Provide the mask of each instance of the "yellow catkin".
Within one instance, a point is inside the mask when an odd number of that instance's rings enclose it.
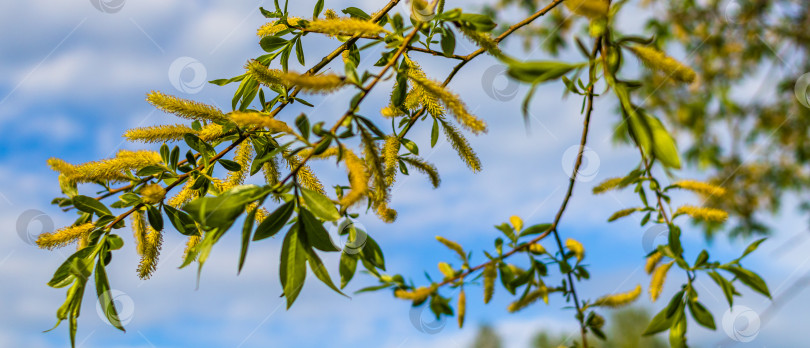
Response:
[[[662,259],[663,258],[663,254],[657,251],[647,257],[645,265],[645,271],[647,274],[651,274],[655,268]]]
[[[696,79],[697,75],[694,70],[678,61],[668,56],[662,52],[646,46],[634,46],[629,49],[650,69],[662,72],[669,77],[682,82],[691,83]]]
[[[274,185],[280,181],[280,174],[278,164],[278,159],[274,158],[264,164],[262,168],[263,173],[266,181],[269,185]]]
[[[114,182],[128,181],[129,179],[124,173],[131,170],[136,170],[151,165],[157,165],[163,160],[158,152],[144,150],[136,151],[121,150],[113,158],[72,166],[60,160],[50,159],[49,163],[52,168],[62,170],[61,174],[65,175],[65,178],[73,182],[80,183],[109,181]]]
[[[280,74],[280,78],[288,88],[289,88],[294,86],[305,92],[316,93],[328,93],[346,85],[346,81],[341,77],[335,74],[322,74],[318,75],[302,74],[291,72]]]
[[[187,241],[183,256],[183,260],[187,259],[192,249],[198,245],[201,239],[200,236],[190,236]]]
[[[398,214],[396,210],[392,209],[388,206],[388,202],[383,200],[378,202],[376,206],[375,213],[383,222],[388,223],[393,223],[396,219]]]
[[[75,168],[75,166],[61,159],[57,158],[51,158],[47,160],[47,163],[51,169],[55,171],[63,174],[72,172]]]
[[[406,157],[401,159],[412,167],[410,168],[416,169],[417,171],[427,175],[433,187],[436,188],[440,185],[441,181],[438,171],[434,165],[427,162],[420,158],[414,157]]]
[[[216,122],[225,120],[225,116],[220,109],[209,105],[190,100],[183,99],[152,90],[147,96],[147,101],[157,108],[165,112],[171,113],[183,118],[195,120]]]
[[[455,274],[455,272],[451,265],[445,262],[438,262],[438,267],[441,273],[447,278],[452,278]]]
[[[144,203],[149,204],[154,204],[162,201],[167,191],[161,186],[157,184],[151,184],[146,186],[141,190],[141,194]]]
[[[447,140],[456,151],[461,159],[473,172],[477,172],[481,170],[481,164],[480,160],[469,144],[467,140],[457,129],[442,118],[437,118],[442,125],[442,128],[445,133]]]
[[[400,289],[395,290],[394,296],[401,299],[412,300],[415,302],[423,301],[435,291],[435,287],[420,287],[411,291]]]
[[[420,107],[424,107],[428,113],[435,117],[442,117],[445,113],[444,108],[434,94],[427,93],[425,89],[418,85],[413,85],[411,89],[406,95],[403,107],[408,110],[417,111]],[[405,54],[403,60],[406,64],[406,70],[403,72],[408,76],[413,76],[418,78],[427,79],[426,75],[419,65],[419,64],[413,61]],[[397,109],[389,105],[390,110],[384,112],[393,115],[389,117],[405,115],[402,111]]]
[[[494,293],[494,287],[495,281],[497,277],[497,269],[494,263],[490,261],[490,263],[486,265],[483,271],[483,277],[484,295],[483,299],[485,304],[491,300]]]
[[[185,134],[198,134],[199,132],[185,125],[179,124],[174,125],[163,125],[148,127],[136,128],[128,130],[124,133],[123,137],[132,142],[153,143],[158,143],[178,141],[182,140]]]
[[[565,247],[572,252],[573,252],[576,258],[578,263],[582,261],[584,257],[585,251],[583,246],[579,241],[569,238],[565,241]]]
[[[457,316],[459,328],[462,328],[465,320],[466,312],[466,296],[465,292],[462,288],[461,290],[458,297],[458,303],[457,307],[458,313],[458,318]]]
[[[387,31],[384,28],[374,22],[352,18],[338,18],[334,19],[328,19],[312,21],[307,25],[306,30],[309,31],[327,34],[331,36],[342,35],[376,36]]]
[[[523,222],[521,218],[518,216],[514,215],[509,218],[510,222],[516,231],[519,232],[521,231],[523,226]]]
[[[495,57],[500,57],[504,55],[499,48],[497,42],[493,39],[489,33],[478,32],[473,28],[465,26],[462,26],[458,28],[468,39],[483,49],[490,54]]]
[[[594,194],[598,194],[606,192],[614,189],[619,188],[624,178],[618,177],[616,178],[610,178],[604,181],[596,186],[592,190]]]
[[[255,78],[259,82],[269,87],[275,87],[282,86],[283,82],[280,77],[283,73],[283,71],[276,69],[270,69],[266,66],[256,60],[251,60],[246,64],[245,68],[249,74]]]
[[[146,218],[143,210],[137,210],[132,213],[131,218],[132,229],[138,255],[143,256],[145,251],[146,243],[147,231],[147,227]]]
[[[229,117],[233,122],[240,126],[246,127],[255,126],[263,127],[268,129],[274,133],[282,132],[287,133],[293,133],[293,131],[285,122],[257,112],[243,112],[237,111],[229,114]]]
[[[547,304],[548,300],[548,290],[546,286],[541,286],[533,291],[529,293],[523,298],[513,302],[507,307],[507,310],[512,313],[513,313],[525,308],[538,300],[542,298]]]
[[[227,179],[225,180],[221,191],[226,191],[239,185],[243,184],[247,176],[250,165],[252,160],[253,150],[251,143],[247,140],[246,140],[237,145],[233,161],[239,164],[242,167],[237,171],[229,172]]]
[[[483,121],[469,113],[465,105],[457,95],[447,90],[439,83],[430,79],[415,75],[413,75],[408,78],[419,86],[424,89],[426,93],[436,98],[442,102],[459,123],[463,127],[476,134],[487,132],[487,126]]]
[[[547,251],[546,250],[541,244],[537,243],[532,243],[534,244],[529,245],[528,249],[531,253],[539,255],[544,253]]]
[[[661,265],[656,268],[655,269],[652,274],[651,279],[649,291],[652,301],[656,301],[659,297],[662,291],[668,272],[674,263],[674,260],[667,263]]]
[[[608,12],[609,4],[607,0],[566,0],[564,3],[567,8],[574,13],[580,15],[590,18],[597,18],[606,16]]]
[[[614,212],[608,219],[608,221],[614,221],[620,218],[628,216],[635,212],[639,211],[639,208],[626,208],[628,209],[624,209]]]
[[[219,138],[226,134],[223,130],[222,126],[218,124],[210,124],[203,127],[201,131],[198,133],[198,137],[203,141],[210,142]]]
[[[462,247],[456,242],[447,239],[441,236],[436,236],[435,239],[444,245],[448,248],[456,252],[460,257],[465,258],[465,253]]]
[[[387,186],[389,186],[394,183],[398,166],[398,156],[400,145],[400,139],[396,136],[386,136],[382,153],[384,161],[384,174]]]
[[[257,31],[257,36],[261,37],[270,36],[274,35],[293,26],[298,26],[301,20],[301,17],[288,17],[287,22],[290,26],[284,23],[273,22],[267,23],[261,26]]]
[[[380,114],[384,117],[389,119],[392,118],[400,116],[404,116],[407,114],[401,110],[397,108],[392,105],[388,105],[390,106],[385,107],[380,110]]]
[[[722,210],[713,208],[690,206],[692,205],[685,205],[678,208],[674,215],[676,216],[684,214],[688,215],[693,218],[710,222],[722,222],[726,221],[728,217],[728,213]]]
[[[321,183],[309,166],[305,165],[301,165],[301,161],[299,157],[295,155],[291,156],[286,153],[283,156],[286,161],[289,169],[292,170],[296,168],[300,165],[301,166],[297,173],[298,180],[305,188],[322,193],[324,193],[323,185]]]
[[[52,249],[62,247],[72,243],[88,235],[94,229],[95,225],[92,223],[86,223],[76,226],[68,226],[49,233],[44,233],[39,235],[36,243],[40,248],[47,249]]]
[[[369,188],[368,185],[369,176],[366,169],[365,163],[355,154],[350,149],[343,149],[344,156],[344,162],[347,168],[349,178],[350,192],[344,195],[340,202],[341,205],[346,208],[350,207],[359,202],[366,194]]]
[[[339,17],[336,11],[332,9],[327,9],[324,13],[324,17],[327,19],[331,20],[338,19]]]
[[[144,252],[143,254],[137,270],[138,276],[142,279],[149,279],[155,270],[157,265],[159,255],[163,240],[162,231],[157,231],[150,227],[149,227],[145,241]]]
[[[676,187],[687,190],[706,195],[720,197],[726,195],[726,190],[723,188],[709,183],[690,180],[682,180],[672,184]]]
[[[168,200],[167,204],[175,208],[179,208],[181,207],[193,199],[196,195],[196,191],[192,189],[193,184],[193,180],[189,179],[180,191],[175,196]]]
[[[615,308],[624,306],[629,304],[633,302],[638,299],[642,291],[641,285],[637,285],[633,290],[627,292],[615,294],[604,296],[596,300],[593,305],[596,306],[612,307]]]

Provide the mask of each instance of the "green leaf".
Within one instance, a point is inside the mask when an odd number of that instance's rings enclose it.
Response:
[[[456,44],[455,36],[452,30],[446,29],[441,37],[441,42],[440,42],[443,54],[447,57],[451,57],[454,53],[455,48]]]
[[[669,228],[668,239],[668,243],[669,247],[673,254],[679,257],[683,252],[680,238],[681,232],[680,228],[675,225],[670,225]]]
[[[93,198],[81,195],[76,195],[78,196],[73,197],[73,203],[76,208],[81,211],[89,213],[94,213],[100,217],[107,215],[112,216],[112,213],[104,204]]]
[[[738,260],[741,259],[756,250],[760,244],[764,242],[767,238],[762,238],[753,242],[749,245],[747,247],[743,253]]]
[[[218,162],[227,170],[231,172],[237,172],[241,170],[242,169],[240,164],[234,161],[224,159],[220,159]]]
[[[256,241],[268,238],[273,236],[280,231],[283,226],[287,223],[294,210],[294,202],[290,201],[277,208],[271,215],[264,219],[260,225],[257,228],[253,237],[253,241]]]
[[[543,233],[547,231],[551,228],[552,225],[548,223],[542,223],[525,228],[524,230],[520,232],[519,237],[523,237],[529,235],[539,234]]]
[[[753,290],[762,294],[771,299],[771,296],[766,283],[760,276],[753,272],[749,270],[736,266],[721,266],[721,268],[730,272],[734,274],[737,279],[738,279],[744,284]]]
[[[147,211],[147,217],[150,224],[155,231],[162,231],[164,223],[161,213],[158,209],[151,205],[146,205]]]
[[[356,7],[349,7],[344,9],[340,12],[347,14],[353,18],[354,18],[365,20],[369,20],[373,18],[364,11]]]
[[[326,268],[320,258],[312,248],[307,248],[307,260],[309,261],[310,267],[316,277],[333,290],[338,293],[344,296],[349,297],[341,291],[337,287],[333,282]]]
[[[305,56],[304,49],[303,51],[300,35],[298,39],[297,39],[295,44],[296,56],[298,60],[301,65],[306,65],[305,60]]]
[[[360,256],[365,260],[375,267],[380,269],[385,270],[385,264],[384,257],[382,251],[376,241],[372,238],[366,234],[365,244],[363,246],[360,252]]]
[[[93,256],[95,247],[89,246],[76,252],[67,258],[56,270],[52,278],[47,284],[48,286],[56,288],[61,288],[70,284],[73,280],[73,276],[70,271],[71,266],[76,259],[85,259]]]
[[[324,251],[339,251],[339,250],[332,241],[328,233],[324,228],[321,222],[317,220],[313,214],[308,210],[302,207],[299,207],[299,224],[301,225],[301,229],[306,233],[306,239],[309,243],[311,245],[317,249]]]
[[[115,234],[111,234],[107,236],[104,239],[106,245],[109,250],[117,250],[123,247],[124,243],[123,239],[119,236]]]
[[[642,334],[642,336],[647,336],[656,334],[664,331],[670,328],[672,319],[671,317],[667,317],[667,310],[668,309],[664,308],[657,314],[653,318],[650,322],[645,330]]]
[[[329,221],[335,221],[339,219],[341,215],[330,199],[324,195],[318,192],[304,188],[301,188],[301,192],[304,200],[311,211],[313,213],[320,218]]]
[[[687,300],[690,312],[695,320],[701,325],[712,330],[716,330],[715,322],[713,316],[703,305],[696,301],[688,301]]]
[[[154,175],[162,173],[166,170],[162,167],[157,165],[149,165],[151,166],[146,166],[140,169],[136,172],[136,175],[141,177]]]
[[[305,249],[299,238],[299,229],[295,228],[296,224],[286,235],[282,245],[280,265],[280,278],[287,304],[288,310],[294,302],[303,287],[306,276],[306,262],[307,258]]]
[[[687,328],[687,323],[684,311],[685,310],[683,306],[681,306],[680,312],[673,318],[673,322],[670,328],[669,338],[670,342],[670,346],[673,348],[686,348],[686,340],[685,336]]]
[[[189,213],[192,218],[208,230],[219,228],[226,230],[232,225],[236,218],[244,212],[246,204],[260,198],[263,193],[262,189],[254,185],[242,185],[229,190],[218,196],[212,197],[208,196],[195,199],[184,206],[183,210]]]
[[[438,140],[439,132],[439,127],[438,122],[434,117],[433,121],[433,125],[431,131],[431,148],[435,147],[436,144]]]
[[[172,225],[182,234],[188,236],[199,236],[200,234],[195,222],[189,215],[168,205],[163,205],[163,209]]]
[[[101,260],[96,263],[95,278],[95,284],[98,300],[102,310],[110,324],[122,331],[126,332],[120,320],[113,300],[111,296],[109,281],[104,267]]]
[[[288,41],[282,37],[272,36],[265,36],[260,41],[260,45],[263,50],[267,52],[273,52],[286,45]]]
[[[418,156],[419,154],[418,145],[417,147],[416,143],[408,139],[404,138],[403,137],[400,141],[404,147],[408,149],[411,153]]]
[[[324,0],[318,0],[313,11],[313,20],[316,20],[320,14],[323,9],[324,5]]]
[[[587,63],[571,64],[563,62],[551,61],[528,61],[524,62],[511,59],[504,61],[508,64],[507,74],[516,79],[523,82],[535,84],[559,78],[564,75],[577,68],[584,67]]]
[[[458,18],[459,22],[460,21],[466,22],[474,26],[476,31],[487,32],[492,31],[497,25],[489,16],[480,14],[468,13],[462,13]]]
[[[255,220],[256,213],[259,207],[252,209],[246,216],[242,231],[242,237],[240,254],[238,266],[238,274],[240,273],[245,261],[248,249],[249,243],[251,239],[251,234]]]
[[[674,140],[670,134],[664,127],[660,120],[653,116],[645,114],[648,124],[650,128],[653,142],[653,151],[655,155],[662,163],[664,165],[671,168],[680,169],[681,167],[680,159],[677,147]]]
[[[717,285],[722,289],[730,307],[733,305],[733,298],[735,291],[733,284],[726,279],[715,271],[709,271],[708,274]]]
[[[341,284],[340,288],[343,289],[350,281],[353,277],[356,272],[357,262],[357,255],[344,252],[341,253],[340,264],[339,272],[341,277]]]

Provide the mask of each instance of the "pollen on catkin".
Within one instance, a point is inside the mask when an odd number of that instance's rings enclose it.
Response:
[[[462,160],[473,172],[477,172],[481,170],[481,162],[477,155],[469,144],[466,138],[451,124],[442,118],[437,118],[441,124],[444,132],[448,141]]]
[[[580,15],[590,18],[597,18],[606,16],[608,12],[609,4],[607,0],[566,0],[564,3],[567,8],[574,13]]]
[[[334,20],[339,18],[338,14],[337,13],[334,9],[327,9],[324,13],[324,17],[329,20]]]
[[[571,238],[568,238],[565,242],[565,247],[575,254],[578,263],[582,261],[583,260],[585,251],[583,245],[578,241]]]
[[[204,126],[201,131],[197,134],[200,139],[207,142],[210,142],[219,138],[226,134],[223,130],[222,126],[218,124],[209,124]]]
[[[282,132],[287,133],[293,133],[293,131],[285,122],[257,112],[248,112],[236,111],[229,114],[229,118],[235,123],[240,126],[246,127],[255,126],[263,127],[268,129],[274,133]]]
[[[131,215],[131,219],[133,234],[135,242],[138,255],[143,256],[145,252],[147,232],[147,227],[146,218],[143,210],[138,209],[134,211]]]
[[[633,302],[638,299],[642,291],[641,285],[637,285],[633,290],[627,292],[614,294],[604,296],[596,300],[593,305],[596,306],[612,307],[613,308],[621,307],[629,304]]]
[[[464,289],[462,288],[459,294],[458,299],[457,309],[458,311],[458,319],[457,317],[459,328],[462,328],[465,320],[466,312],[466,295]]]
[[[347,85],[346,81],[341,77],[335,74],[321,74],[319,75],[301,74],[293,72],[289,72],[280,74],[280,78],[289,89],[294,86],[305,92],[314,93],[328,93]]]
[[[240,165],[240,170],[229,172],[228,176],[223,185],[222,191],[226,191],[243,183],[246,178],[251,162],[253,153],[253,149],[250,141],[246,140],[237,145],[237,146],[235,155],[233,161]]]
[[[593,188],[592,191],[595,194],[600,194],[617,188],[621,188],[621,184],[624,178],[618,177],[616,178],[610,178],[604,181]]]
[[[726,193],[726,189],[709,183],[696,181],[692,180],[681,180],[673,184],[673,186],[683,189],[702,194],[712,196],[723,197]]]
[[[163,187],[158,184],[151,184],[146,186],[141,190],[141,194],[144,203],[149,204],[154,204],[162,201],[166,193],[166,191]]]
[[[137,270],[138,276],[142,279],[149,279],[155,270],[157,265],[159,255],[163,240],[162,231],[157,231],[149,226],[145,241],[144,252],[143,254]]]
[[[368,36],[376,36],[387,31],[381,26],[373,22],[354,18],[338,18],[334,19],[315,20],[309,23],[306,28],[307,31],[322,33],[331,36],[336,36],[340,35],[349,36],[353,35]]]
[[[344,155],[344,161],[349,178],[350,190],[340,201],[340,204],[345,208],[350,207],[359,202],[366,194],[369,188],[368,185],[369,176],[364,161],[359,158],[355,153],[348,149],[343,149]]]
[[[144,150],[136,151],[121,150],[112,158],[98,161],[90,162],[76,166],[68,167],[57,161],[49,161],[52,168],[59,168],[66,171],[61,173],[69,180],[78,183],[97,182],[101,182],[105,181],[114,182],[128,181],[130,178],[124,173],[131,170],[136,170],[151,165],[157,165],[163,160],[158,152]]]
[[[483,273],[484,298],[483,299],[485,304],[490,301],[494,293],[494,287],[495,281],[497,277],[497,269],[494,263],[490,261],[490,263],[486,265],[482,273]]]
[[[86,236],[94,229],[95,225],[92,223],[87,223],[76,226],[68,226],[57,230],[53,232],[45,233],[39,235],[36,241],[36,243],[40,248],[49,249],[59,248],[72,243]]]
[[[321,183],[309,166],[301,164],[300,158],[296,155],[290,155],[286,151],[283,155],[289,169],[292,170],[300,166],[300,168],[297,173],[298,182],[306,188],[320,193],[324,193],[323,185]]]
[[[654,270],[655,268],[662,259],[663,258],[663,254],[657,251],[647,257],[645,265],[645,271],[647,274],[651,274]]]
[[[489,33],[480,32],[471,27],[465,26],[460,26],[459,29],[468,39],[477,45],[485,50],[486,52],[495,57],[502,57],[503,53],[498,46],[498,44],[492,37]]]
[[[684,205],[677,209],[674,215],[676,216],[684,214],[688,215],[693,218],[710,222],[723,222],[727,220],[728,216],[727,212],[719,209],[703,207],[699,207],[688,205]]]
[[[669,77],[682,82],[691,83],[696,79],[697,75],[694,70],[662,52],[646,46],[637,45],[629,48],[647,67],[653,70],[659,71],[665,74]]]
[[[423,301],[435,291],[435,287],[431,286],[432,287],[420,287],[410,291],[402,289],[398,289],[394,291],[394,296],[401,299],[411,300],[415,302]]]
[[[257,36],[262,37],[271,36],[276,34],[282,31],[290,28],[290,26],[298,26],[301,20],[301,17],[288,17],[287,20],[288,25],[279,21],[271,22],[265,24],[260,27],[257,31]]]
[[[147,101],[160,110],[174,114],[179,117],[194,120],[214,122],[220,122],[225,120],[225,116],[220,109],[213,106],[190,100],[183,99],[152,90],[147,96]]]
[[[245,68],[249,74],[255,78],[258,82],[270,87],[278,87],[283,85],[284,83],[280,78],[283,73],[283,71],[276,69],[270,69],[257,60],[251,60],[246,64]]]
[[[651,298],[653,302],[657,300],[662,292],[663,288],[668,272],[674,263],[674,260],[656,267],[652,274],[651,279],[650,286],[649,290]]]
[[[506,309],[511,313],[519,311],[527,307],[538,300],[542,298],[544,302],[548,303],[548,290],[546,286],[541,285],[540,287],[533,291],[529,293],[523,298],[513,302]]]
[[[396,136],[386,136],[382,153],[384,161],[384,172],[386,183],[389,186],[393,184],[396,174],[398,166],[398,156],[400,145],[400,139]]]
[[[432,164],[420,158],[416,157],[403,157],[401,160],[411,166],[411,168],[416,169],[417,171],[427,175],[433,187],[436,188],[440,185],[441,181],[437,168]]]
[[[523,225],[523,221],[519,216],[515,215],[514,215],[509,218],[510,222],[516,231],[519,232],[522,230]]]
[[[163,125],[130,129],[124,133],[123,137],[132,142],[153,143],[157,143],[170,142],[182,140],[185,134],[198,134],[199,132],[183,124],[178,124],[174,125]]]
[[[196,191],[192,189],[193,184],[194,180],[188,180],[181,190],[173,197],[168,200],[167,204],[175,208],[179,208],[181,207],[193,199],[196,195]]]
[[[476,134],[486,133],[487,129],[485,122],[469,113],[465,105],[457,95],[449,91],[443,87],[436,81],[416,75],[409,75],[409,79],[419,86],[424,89],[425,93],[434,97],[442,102],[459,123],[463,127]]]

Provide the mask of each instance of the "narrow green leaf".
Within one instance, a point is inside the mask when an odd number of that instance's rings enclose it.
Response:
[[[102,310],[110,324],[122,331],[126,332],[120,320],[113,300],[111,296],[109,282],[105,268],[101,260],[96,263],[95,278],[95,284],[98,300]]]
[[[713,316],[703,305],[698,302],[694,301],[688,301],[687,300],[690,312],[695,320],[701,325],[712,330],[716,330],[715,322]]]
[[[255,220],[256,213],[258,209],[258,207],[250,210],[245,219],[242,231],[242,237],[240,254],[238,266],[238,274],[240,273],[245,261],[248,250],[249,243],[251,239],[251,234]]]
[[[316,277],[333,290],[338,293],[344,296],[349,297],[341,291],[337,287],[333,282],[326,268],[320,258],[312,248],[307,248],[307,259],[310,265],[311,270],[312,270]]]
[[[319,250],[326,251],[339,251],[339,250],[332,241],[328,233],[324,228],[321,222],[317,220],[313,214],[307,209],[300,207],[299,210],[299,222],[307,237],[309,244]]]
[[[93,198],[81,195],[76,195],[78,196],[73,197],[73,203],[76,208],[81,211],[89,213],[94,213],[100,217],[107,215],[113,215],[112,213],[104,204]]]
[[[253,241],[257,241],[271,237],[278,233],[287,222],[291,216],[294,210],[294,202],[290,201],[277,208],[271,215],[264,219],[260,225],[257,228],[253,237]]]
[[[341,284],[340,288],[343,289],[351,280],[356,272],[357,260],[357,254],[350,254],[343,252],[340,259],[340,266],[339,270],[341,278]]]
[[[299,229],[294,226],[286,235],[282,245],[280,265],[280,278],[287,304],[288,310],[294,302],[301,290],[304,284],[306,276],[306,262],[307,258],[305,249],[299,238]]]
[[[313,213],[318,217],[327,221],[337,221],[340,217],[340,213],[330,199],[324,195],[318,192],[304,188],[301,188],[301,192],[304,200],[311,211]]]

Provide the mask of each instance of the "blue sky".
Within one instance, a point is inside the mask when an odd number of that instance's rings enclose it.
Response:
[[[228,108],[234,86],[189,85],[189,70],[179,76],[169,73],[172,63],[190,56],[208,80],[239,75],[246,60],[261,53],[254,30],[264,22],[256,2],[203,1],[197,2],[127,1],[109,13],[98,10],[91,1],[33,1],[5,3],[0,19],[0,138],[0,310],[0,347],[64,347],[67,343],[66,325],[46,335],[40,332],[51,327],[65,291],[44,285],[71,248],[50,252],[37,249],[15,227],[21,214],[35,208],[59,228],[75,218],[49,205],[50,200],[60,194],[55,174],[46,167],[45,159],[54,156],[76,163],[108,157],[118,150],[144,147],[124,142],[119,134],[131,127],[177,122],[172,117],[153,110],[144,100],[147,92],[154,89]],[[195,289],[195,270],[178,268],[185,240],[168,232],[157,272],[149,282],[137,279],[135,271],[138,260],[131,247],[116,255],[108,273],[129,324],[124,335],[98,317],[92,296],[86,296],[77,337],[82,347],[321,347],[468,347],[479,323],[493,324],[509,347],[523,347],[536,330],[573,331],[576,322],[559,297],[510,316],[505,309],[511,298],[500,288],[491,304],[481,305],[481,288],[470,287],[467,326],[459,331],[451,320],[436,334],[422,333],[411,324],[409,304],[384,292],[343,298],[310,278],[293,309],[285,311],[278,278],[278,239],[252,244],[245,269],[237,278],[238,236],[230,233],[217,247],[203,271],[200,287]],[[423,270],[437,276],[436,262],[452,260],[453,255],[433,239],[440,234],[473,250],[476,261],[498,233],[493,227],[515,213],[531,224],[551,221],[562,199],[568,179],[567,150],[578,143],[581,122],[579,98],[560,99],[560,84],[541,87],[532,105],[532,123],[527,133],[520,115],[520,101],[527,88],[519,85],[517,96],[495,100],[487,92],[510,89],[510,83],[503,75],[487,84],[484,72],[498,64],[489,57],[481,57],[466,66],[450,86],[491,126],[489,134],[469,138],[482,159],[484,170],[476,175],[468,171],[443,139],[433,150],[428,147],[429,126],[417,125],[412,135],[425,157],[438,165],[444,182],[434,191],[425,178],[415,175],[397,181],[392,206],[400,212],[396,223],[385,225],[371,215],[359,219],[385,250],[388,269],[424,283]],[[583,296],[591,298],[649,283],[643,272],[642,234],[636,217],[606,224],[611,212],[637,203],[628,192],[593,196],[589,189],[602,180],[627,173],[638,161],[634,149],[614,146],[610,140],[616,118],[612,98],[598,99],[589,142],[592,156],[585,169],[592,175],[579,182],[561,226],[561,234],[584,242],[593,279],[578,286]],[[810,269],[802,249],[807,246],[805,218],[796,214],[792,198],[786,197],[783,212],[769,220],[777,233],[745,264],[763,274],[776,298]],[[721,327],[727,306],[718,287],[700,278],[701,298],[716,316],[718,332],[690,326],[689,338],[698,346],[798,346],[803,310],[810,302],[810,295],[801,292],[763,324],[756,339],[746,344],[729,340]],[[338,118],[347,105],[347,92],[331,97],[312,97],[318,107],[308,111],[313,118],[327,120]],[[710,247],[713,256],[728,261],[748,242],[718,239]],[[309,35],[305,41],[310,65],[338,44]],[[363,105],[362,113],[378,120],[377,110],[387,102],[388,83]],[[737,302],[760,314],[771,302],[746,290]],[[429,74],[443,77],[449,63],[413,53]],[[382,6],[383,1],[325,1],[328,8],[360,7],[371,12]],[[684,239],[692,258],[705,244],[698,230],[685,228]],[[315,164],[329,185],[344,179],[341,169],[326,163]],[[308,17],[315,0],[291,1],[291,12]],[[522,53],[517,40],[508,45],[517,56],[542,59],[541,53]],[[372,283],[370,277],[358,275],[350,286],[350,292]],[[680,277],[673,274],[663,297],[673,294]],[[324,257],[333,276],[337,277],[337,257]],[[654,309],[665,305],[643,298],[639,304]],[[697,203],[697,196],[676,195],[676,201]],[[700,177],[687,167],[678,178]],[[640,20],[621,22],[628,28],[641,28]],[[459,39],[459,51],[469,51],[473,46]],[[35,221],[28,229],[34,233],[42,229]],[[302,110],[291,109],[284,117],[292,117]],[[96,188],[82,187],[90,195]]]

